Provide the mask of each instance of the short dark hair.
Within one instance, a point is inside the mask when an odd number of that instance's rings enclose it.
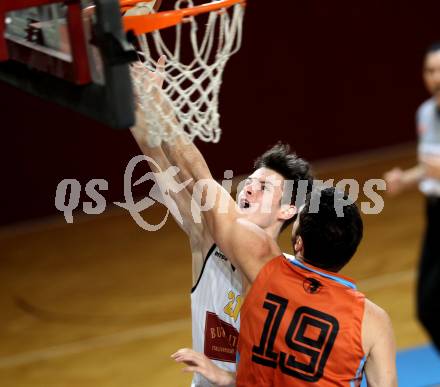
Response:
[[[311,174],[309,163],[303,159],[298,157],[295,153],[290,151],[290,145],[279,142],[255,160],[254,165],[255,170],[265,167],[274,171],[283,176],[286,181],[293,181],[291,198],[287,198],[291,205],[295,206],[299,180],[307,181],[307,193],[310,192],[313,182],[313,178]],[[293,222],[293,218],[292,218],[285,221],[281,230],[284,230],[287,226]]]
[[[356,251],[363,235],[363,223],[358,208],[354,202],[348,202],[350,204],[341,206],[346,203],[341,200],[349,200],[343,193],[332,188],[327,188],[320,190],[315,190],[308,197],[305,205],[299,214],[299,223],[296,235],[302,237],[304,249],[303,256],[304,260],[314,266],[332,271],[338,271],[349,262]],[[319,201],[319,209],[314,211],[310,208],[313,198]],[[342,208],[343,214],[338,214],[335,208]],[[320,195],[319,199],[315,196]]]
[[[435,52],[440,51],[440,41],[433,42],[435,43],[430,44],[426,50],[425,55],[427,55]]]

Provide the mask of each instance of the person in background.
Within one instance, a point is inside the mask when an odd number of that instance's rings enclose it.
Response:
[[[419,319],[431,337],[436,347],[440,352],[440,219],[440,41],[431,45],[426,53],[424,61],[423,76],[426,88],[432,96],[418,108],[416,119],[418,135],[418,164],[412,168],[405,170],[395,168],[384,175],[387,185],[387,190],[390,195],[396,195],[406,189],[413,187],[418,184],[419,188],[426,197],[426,227],[420,261],[417,290],[417,311]]]

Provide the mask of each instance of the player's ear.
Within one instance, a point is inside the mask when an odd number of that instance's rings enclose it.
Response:
[[[284,220],[287,220],[292,218],[296,215],[298,211],[296,206],[292,205],[289,205],[285,204],[284,206],[283,204],[280,210],[280,218]]]
[[[303,254],[304,248],[303,241],[301,237],[302,236],[296,236],[293,245],[294,253],[297,254],[298,252],[302,254]]]
[[[154,7],[153,7],[155,11],[159,11],[159,9],[161,5],[162,0],[151,0],[154,1]]]

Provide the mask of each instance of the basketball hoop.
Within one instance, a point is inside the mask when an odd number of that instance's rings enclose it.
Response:
[[[128,11],[123,21],[125,30],[135,35],[142,59],[142,66],[132,66],[132,78],[137,96],[138,108],[142,110],[142,118],[156,140],[171,142],[175,136],[185,133],[191,142],[196,136],[206,142],[218,142],[221,132],[219,123],[218,98],[224,68],[230,56],[239,50],[241,43],[245,0],[228,0],[216,1],[195,7],[192,0],[177,0],[174,10],[139,15],[142,7],[151,11],[154,1],[141,2],[132,0],[121,0],[121,9]],[[157,67],[157,60],[164,55],[168,58],[161,74],[163,80],[162,88],[154,83],[149,87],[145,87],[151,74]],[[157,92],[165,103],[157,104]],[[162,30],[175,25],[175,30]],[[168,130],[163,130],[163,124],[167,125]],[[188,42],[182,38],[188,34]],[[151,91],[151,86],[157,90]]]

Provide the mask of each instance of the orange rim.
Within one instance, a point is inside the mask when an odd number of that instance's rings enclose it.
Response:
[[[136,5],[137,3],[142,2],[150,2],[155,0],[121,0],[118,2],[120,3],[120,7],[123,8],[128,7],[132,7]]]
[[[220,0],[190,8],[168,11],[164,11],[152,14],[143,15],[125,16],[123,18],[123,22],[125,31],[132,31],[137,36],[157,30],[173,26],[182,22],[185,18],[230,7],[236,4],[242,4],[243,6],[246,4],[246,0]],[[120,0],[121,10],[125,11],[143,0]]]
[[[135,6],[140,2],[150,2],[155,0],[121,0],[119,1],[121,10],[124,12]]]

